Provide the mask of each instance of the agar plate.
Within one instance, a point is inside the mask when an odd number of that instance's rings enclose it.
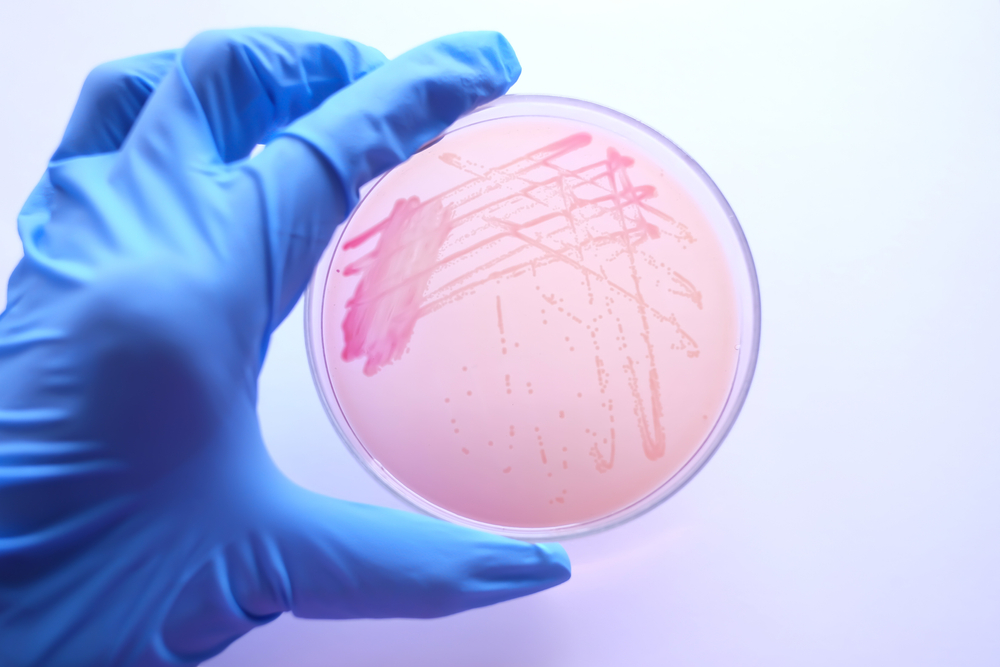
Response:
[[[633,119],[593,104],[553,96],[505,96],[459,119],[440,138],[376,181],[334,236],[318,266],[306,297],[307,341],[314,378],[330,417],[356,458],[393,491],[426,513],[465,525],[531,541],[558,538],[606,528],[647,511],[677,491],[707,462],[732,426],[749,389],[759,345],[759,294],[751,254],[733,211],[706,172],[669,140]]]

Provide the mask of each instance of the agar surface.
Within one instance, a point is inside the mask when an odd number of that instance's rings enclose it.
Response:
[[[737,336],[735,298],[724,254],[704,213],[678,182],[639,148],[602,129],[560,119],[523,119],[474,125],[447,136],[389,174],[360,202],[334,252],[323,298],[323,355],[344,427],[396,482],[437,506],[492,525],[531,527],[566,525],[613,514],[661,487],[699,450],[724,406],[735,370]]]
[[[532,151],[500,167],[487,169],[449,153],[440,158],[449,165],[472,176],[467,182],[422,202],[416,197],[398,200],[388,218],[344,243],[344,250],[356,249],[377,234],[376,247],[348,266],[343,275],[362,275],[343,319],[344,361],[365,358],[364,373],[371,376],[404,354],[418,320],[458,300],[488,282],[516,277],[558,262],[574,269],[585,283],[588,305],[601,314],[590,324],[563,307],[555,294],[539,293],[538,298],[577,325],[593,345],[596,389],[605,393],[611,372],[620,372],[629,386],[644,453],[651,461],[663,456],[666,445],[660,376],[656,362],[656,347],[649,323],[650,316],[673,326],[676,336],[670,347],[684,350],[689,358],[699,356],[698,343],[684,331],[674,314],[664,314],[648,303],[643,292],[639,263],[664,270],[671,284],[668,291],[692,300],[701,310],[702,295],[693,283],[640,250],[645,242],[666,233],[685,246],[697,242],[685,225],[646,202],[657,194],[653,186],[632,184],[628,171],[634,160],[609,147],[606,159],[571,170],[558,165],[557,159],[592,143],[590,134],[581,132]],[[610,364],[598,341],[598,321],[614,316],[621,341],[625,334],[614,298],[619,296],[637,318],[646,368],[640,377],[639,360],[626,350],[627,344],[617,345],[620,358]],[[590,451],[600,472],[614,467],[616,431],[610,426],[606,455],[596,441]],[[607,265],[623,258],[628,263],[627,282],[610,278]],[[504,335],[502,301],[496,296],[498,334]],[[453,274],[431,287],[432,275],[447,269]],[[510,241],[496,254],[481,258],[482,250],[499,246]],[[665,229],[649,221],[655,218]]]

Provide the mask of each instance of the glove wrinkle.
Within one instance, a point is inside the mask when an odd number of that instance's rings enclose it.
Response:
[[[256,531],[245,540],[229,546],[226,551],[230,586],[235,602],[247,617],[255,619],[270,619],[292,609],[291,594],[291,585],[277,544],[269,535]]]
[[[165,647],[174,655],[183,660],[192,662],[205,660],[217,654],[238,638],[255,627],[269,622],[280,616],[280,611],[264,617],[249,617],[237,603],[232,591],[226,557],[221,553],[215,553],[187,582],[173,604],[164,622],[162,635]]]
[[[164,51],[104,63],[92,70],[85,80],[79,98],[61,142],[51,159],[55,161],[76,157],[116,151],[127,136],[135,119],[162,78],[175,64],[178,51]]]

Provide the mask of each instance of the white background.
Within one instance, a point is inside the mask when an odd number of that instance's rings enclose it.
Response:
[[[7,277],[20,255],[14,218],[57,143],[86,72],[104,60],[182,45],[201,29],[282,24],[364,40],[392,56],[437,35],[467,29],[499,29],[513,42],[525,71],[513,92],[574,96],[616,108],[662,131],[693,156],[716,181],[741,220],[757,263],[763,306],[763,336],[757,375],[742,415],[716,457],[683,492],[640,520],[606,533],[567,542],[575,573],[569,584],[533,597],[435,621],[302,621],[287,616],[247,636],[210,663],[213,667],[302,666],[557,667],[755,665],[1000,665],[1000,263],[1000,5],[996,2],[600,2],[389,0],[210,0],[57,2],[4,0],[0,15],[0,124],[6,128],[0,165],[0,276]],[[276,333],[261,382],[261,419],[275,459],[290,476],[312,489],[355,500],[398,506],[345,452],[328,423],[308,375],[300,307]]]

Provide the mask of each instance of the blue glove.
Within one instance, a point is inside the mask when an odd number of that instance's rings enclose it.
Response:
[[[287,611],[304,618],[438,617],[540,591],[569,579],[569,559],[558,545],[534,545],[485,534],[413,514],[345,502],[311,493],[293,484],[276,469],[265,448],[256,416],[257,380],[270,335],[296,303],[336,225],[357,202],[358,186],[405,159],[469,109],[505,93],[521,70],[508,42],[495,33],[470,33],[434,40],[388,63],[375,49],[323,35],[284,30],[247,30],[200,34],[184,50],[130,58],[98,67],[88,78],[61,144],[18,219],[25,254],[10,278],[8,308],[0,317],[0,665],[191,665],[216,654],[239,636]],[[259,156],[247,158],[257,143],[269,144]]]

